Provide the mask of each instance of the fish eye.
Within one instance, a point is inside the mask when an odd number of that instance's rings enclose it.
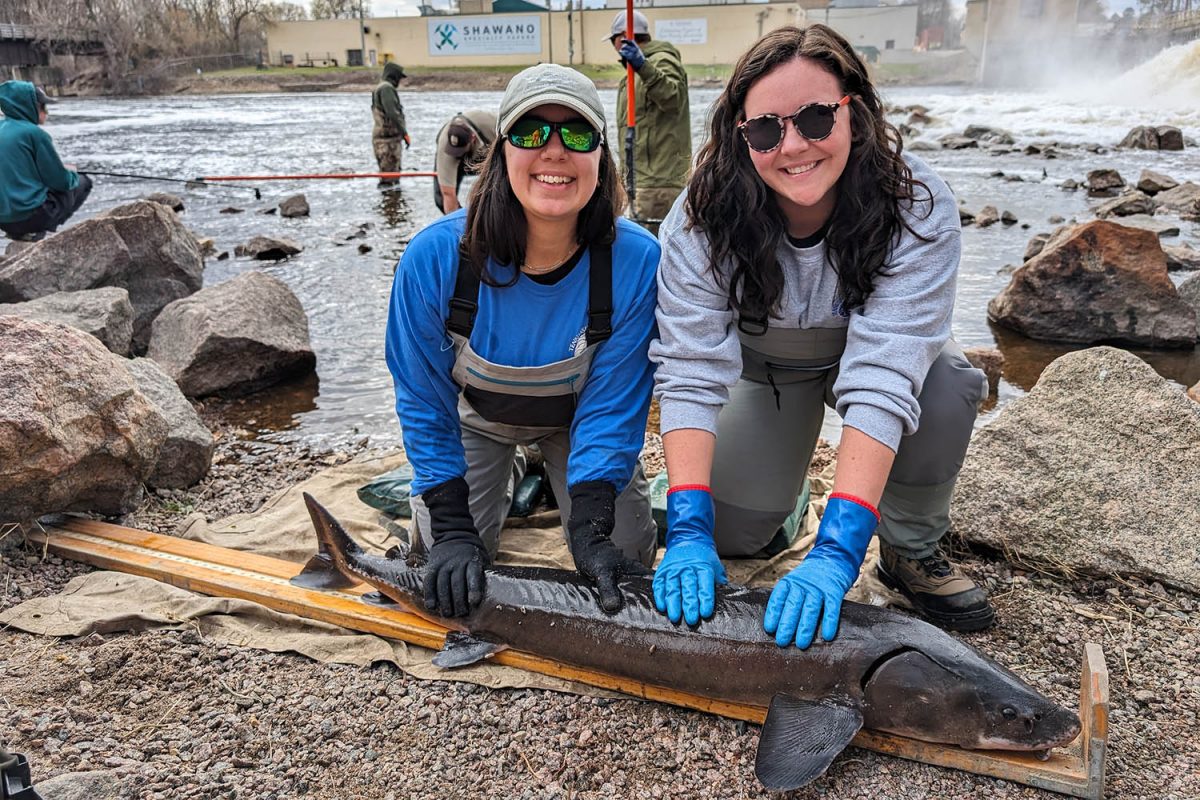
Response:
[[[1010,721],[1016,719],[1017,713],[1014,708],[1009,707],[1005,707],[1002,711],[1002,715],[1005,719]]]
[[[1042,717],[1042,713],[1038,712],[1033,715],[1034,720],[1037,721],[1041,721]]]

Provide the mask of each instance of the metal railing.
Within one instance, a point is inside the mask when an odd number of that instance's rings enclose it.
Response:
[[[32,41],[41,40],[91,42],[101,41],[99,32],[94,30],[72,29],[61,29],[55,26],[8,23],[0,23],[0,40],[23,40]]]

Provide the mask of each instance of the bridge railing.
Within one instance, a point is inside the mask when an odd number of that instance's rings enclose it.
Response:
[[[1187,10],[1142,16],[1135,25],[1135,29],[1170,30],[1176,30],[1200,27],[1200,9]]]
[[[10,23],[0,22],[0,40],[16,40],[31,41],[46,40],[60,42],[65,41],[88,42],[95,42],[100,41],[99,32],[80,29],[64,29],[54,26]]]

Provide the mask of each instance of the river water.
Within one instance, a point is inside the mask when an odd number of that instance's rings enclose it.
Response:
[[[241,422],[251,435],[330,446],[367,437],[375,447],[400,443],[382,341],[393,268],[407,241],[436,216],[430,178],[409,179],[401,192],[381,193],[372,181],[258,182],[262,201],[244,187],[212,188],[100,178],[81,218],[158,190],[177,193],[185,200],[184,222],[200,236],[213,238],[220,253],[259,234],[288,236],[304,246],[302,254],[274,266],[242,259],[207,260],[206,286],[252,269],[265,269],[290,284],[308,313],[319,378],[255,396],[240,405]],[[1113,166],[1131,183],[1146,168],[1200,183],[1200,147],[1171,153],[1111,150],[1137,123],[1181,126],[1187,136],[1200,138],[1200,43],[1173,48],[1117,79],[1034,92],[983,92],[968,88],[887,88],[884,100],[898,106],[921,103],[935,120],[920,135],[930,141],[974,123],[1010,130],[1019,147],[1035,142],[1094,143],[1109,148],[1104,154],[1065,148],[1057,159],[974,150],[922,152],[972,211],[988,203],[1016,214],[1019,225],[966,228],[954,326],[955,337],[964,345],[998,345],[1008,358],[998,403],[980,422],[1029,389],[1049,361],[1073,348],[1034,342],[988,326],[985,306],[1009,281],[1002,267],[1020,263],[1026,242],[1036,233],[1053,229],[1048,217],[1091,219],[1085,194],[1057,188],[1067,178],[1081,180],[1090,169]],[[48,126],[65,160],[87,169],[176,177],[372,171],[369,96],[353,93],[71,99],[54,106]],[[452,113],[465,108],[498,106],[499,92],[402,93],[414,146],[405,154],[405,169],[431,169],[435,132]],[[1165,376],[1188,386],[1200,381],[1200,351],[1137,352]],[[312,206],[311,218],[288,219],[258,213],[301,190]],[[692,89],[693,136],[698,145],[716,89]],[[1197,226],[1184,222],[1181,235],[1163,242],[1199,245]],[[606,107],[615,108],[615,91],[600,92]],[[1021,183],[991,176],[996,172],[1023,177]],[[228,206],[244,209],[242,214],[220,214]],[[365,236],[350,239],[365,224]]]

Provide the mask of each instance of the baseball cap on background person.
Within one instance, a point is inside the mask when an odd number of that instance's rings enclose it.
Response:
[[[627,35],[626,11],[619,11],[612,21],[610,33],[604,40],[611,41],[612,37],[623,36]],[[643,34],[649,35],[650,33],[648,18],[641,12],[635,10],[633,13],[633,31],[634,35]]]
[[[35,86],[36,102],[41,107],[45,107],[49,104],[57,102],[57,100],[47,95],[42,88]]]
[[[577,112],[601,134],[605,131],[605,115],[595,84],[588,78],[575,70],[552,63],[544,63],[522,70],[509,81],[500,105],[498,120],[498,133],[506,137],[515,122],[530,110],[543,105],[561,105]]]
[[[462,158],[468,151],[475,137],[475,133],[468,122],[461,116],[456,116],[447,127],[447,143],[444,149],[446,153],[455,158]]]

